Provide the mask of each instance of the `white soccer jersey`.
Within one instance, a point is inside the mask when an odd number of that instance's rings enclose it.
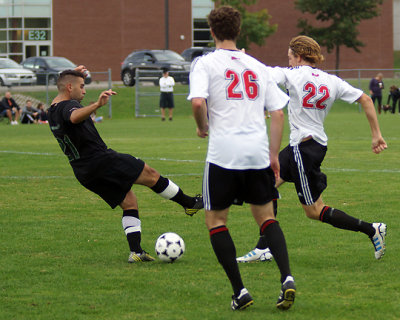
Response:
[[[276,81],[287,89],[290,97],[288,108],[288,112],[290,127],[290,146],[298,145],[304,138],[311,136],[322,145],[326,146],[328,139],[323,126],[324,121],[335,100],[340,99],[348,103],[352,103],[359,99],[364,91],[353,87],[349,84],[335,75],[331,75],[318,69],[307,66],[300,66],[292,68],[281,68],[279,67],[271,68],[273,76]]]
[[[272,78],[266,66],[250,56],[240,51],[218,49],[212,53],[198,58],[192,64],[192,69],[190,75],[190,93],[188,99],[197,98],[203,98],[207,99],[209,123],[209,140],[207,157],[206,161],[210,162],[227,169],[261,169],[269,166],[269,145],[266,125],[264,117],[264,107],[271,112],[285,107],[288,101],[288,96],[280,89]]]
[[[163,92],[173,92],[173,88],[175,84],[174,78],[170,76],[166,77],[161,77],[159,81],[160,91]]]

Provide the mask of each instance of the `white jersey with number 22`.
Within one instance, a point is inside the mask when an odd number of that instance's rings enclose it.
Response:
[[[290,97],[288,108],[288,112],[290,127],[290,145],[293,146],[297,145],[305,138],[310,136],[322,145],[326,146],[328,139],[323,126],[324,121],[335,100],[340,99],[348,103],[352,103],[359,99],[363,93],[361,90],[353,87],[345,81],[336,76],[309,66],[300,66],[292,68],[281,68],[279,67],[271,68],[273,76],[276,81],[287,89]]]

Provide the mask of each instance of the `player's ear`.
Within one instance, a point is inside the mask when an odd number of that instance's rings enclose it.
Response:
[[[65,85],[67,86],[65,86],[67,91],[70,92],[72,91],[73,84],[70,82]]]

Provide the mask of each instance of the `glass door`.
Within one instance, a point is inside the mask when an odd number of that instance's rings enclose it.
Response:
[[[24,59],[34,56],[50,56],[51,54],[51,42],[42,42],[44,41],[36,42],[31,42],[25,41],[24,44]]]

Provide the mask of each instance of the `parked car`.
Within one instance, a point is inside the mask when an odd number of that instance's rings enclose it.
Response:
[[[15,61],[8,58],[0,58],[0,86],[25,85],[23,84],[35,85],[37,80],[36,76],[31,70],[25,69]]]
[[[21,64],[22,66],[35,72],[37,79],[37,84],[46,85],[46,77],[48,77],[48,84],[55,85],[58,78],[59,73],[67,69],[74,69],[77,65],[72,62],[65,57],[47,56],[43,56],[39,57],[30,57],[25,60]],[[88,84],[92,82],[90,72],[85,79],[85,84]]]
[[[162,74],[161,75],[161,70],[168,69],[171,76],[178,82],[188,83],[190,68],[190,63],[184,60],[182,56],[175,52],[170,50],[141,50],[133,52],[127,56],[121,65],[121,78],[125,86],[135,86],[135,73],[137,68],[150,71],[144,74],[144,80],[153,82],[158,85],[158,80]],[[153,72],[158,71],[160,72]]]
[[[207,54],[214,51],[215,49],[215,47],[190,47],[192,48],[185,49],[181,54],[182,57],[187,61],[192,61],[197,57],[202,55]]]

